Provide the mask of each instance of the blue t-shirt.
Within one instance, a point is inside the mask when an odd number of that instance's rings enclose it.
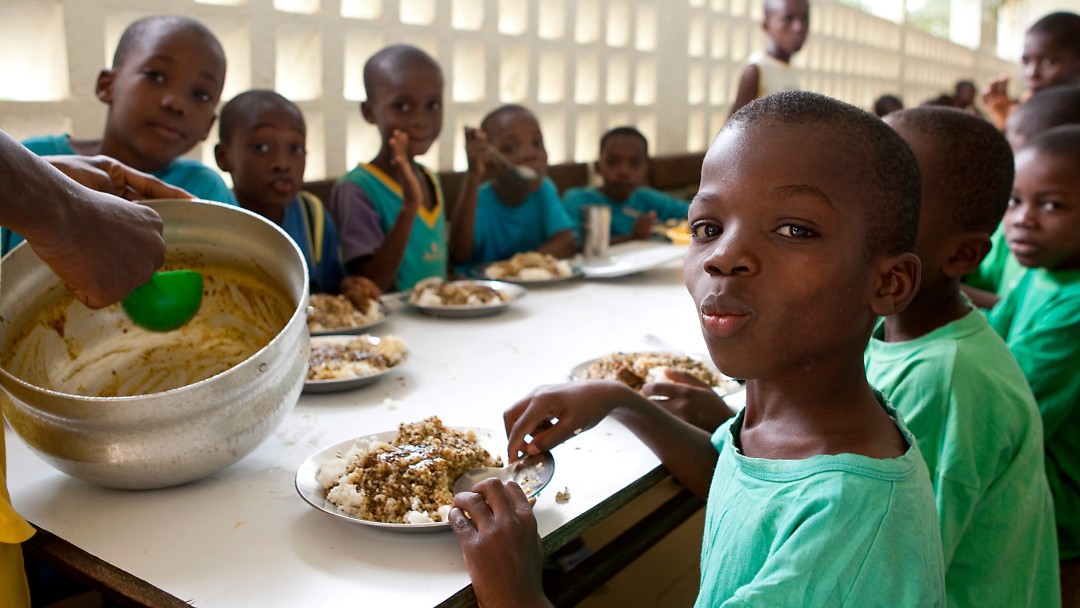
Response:
[[[317,256],[308,235],[313,233],[310,227],[315,218],[308,218],[302,202],[298,196],[286,209],[281,228],[293,239],[303,254],[308,267],[311,293],[338,293],[340,283],[345,274],[344,266],[341,260],[338,234],[335,224],[323,205],[317,205],[317,210],[322,214],[322,237],[321,248]]]
[[[611,236],[624,236],[632,233],[636,220],[634,216],[623,212],[623,210],[632,210],[642,214],[654,212],[659,221],[686,219],[688,214],[689,201],[678,199],[650,187],[638,187],[626,201],[619,202],[612,200],[595,187],[568,189],[563,195],[563,200],[572,223],[576,238],[580,243],[582,206],[591,205],[603,205],[611,208],[611,217],[610,232]]]
[[[184,189],[198,198],[233,205],[237,204],[234,194],[217,173],[199,161],[185,158],[177,158],[163,169],[152,174],[163,182]],[[60,155],[74,155],[78,153],[70,146],[70,137],[66,134],[34,137],[22,141],[23,145],[39,156]],[[4,229],[1,248],[4,255],[23,240],[22,236]]]
[[[561,231],[572,229],[572,225],[553,182],[548,178],[544,178],[540,189],[529,194],[521,204],[515,207],[508,206],[498,199],[490,183],[482,184],[477,193],[477,207],[474,225],[474,250],[468,265],[483,264],[507,259],[520,252],[534,251]]]

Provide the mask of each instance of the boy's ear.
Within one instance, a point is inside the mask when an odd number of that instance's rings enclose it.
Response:
[[[216,163],[221,170],[227,172],[231,172],[231,165],[225,147],[220,142],[214,146],[214,154]]]
[[[360,108],[361,114],[364,118],[369,124],[375,124],[375,121],[373,113],[368,101],[364,101],[360,103]]]
[[[113,70],[108,69],[104,69],[100,71],[96,81],[95,90],[96,97],[103,103],[110,104],[113,97],[113,86],[115,82],[116,74]]]
[[[915,295],[921,280],[921,263],[918,257],[911,253],[903,253],[898,255],[890,256],[883,258],[878,267],[871,303],[872,310],[879,316],[887,316],[900,312],[908,305]]]
[[[956,278],[964,276],[976,270],[991,248],[991,240],[988,234],[984,232],[967,232],[957,234],[946,240],[946,247],[945,251],[949,252],[942,262],[941,270],[944,275],[951,278]]]

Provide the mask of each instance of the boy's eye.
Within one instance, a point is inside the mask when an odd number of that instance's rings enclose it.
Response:
[[[706,221],[698,221],[690,226],[690,232],[693,239],[705,239],[712,238],[721,234],[722,230],[720,226]]]
[[[776,233],[786,237],[797,238],[807,238],[816,235],[812,231],[804,227],[792,224],[780,226]]]
[[[1014,195],[1009,198],[1008,205],[1011,207],[1019,206],[1022,202],[1021,197],[1017,195]]]
[[[195,90],[194,95],[198,100],[202,102],[211,103],[214,101],[212,95],[205,91],[201,90]]]
[[[305,155],[306,153],[304,146],[296,145],[292,145],[289,150],[294,155]]]
[[[432,110],[440,110],[442,107],[442,102],[440,101],[434,101],[429,104],[429,109]]]
[[[256,152],[261,153],[268,153],[270,150],[270,146],[265,143],[255,143],[252,147]]]
[[[148,79],[154,82],[159,83],[163,83],[165,80],[165,76],[160,72],[156,70],[151,70],[149,69],[144,71],[144,76]]]
[[[412,108],[412,104],[407,102],[399,102],[394,106],[398,111],[405,112],[409,112]]]
[[[1055,200],[1045,200],[1040,204],[1045,210],[1050,211],[1054,211],[1063,209],[1064,205],[1060,202]]]

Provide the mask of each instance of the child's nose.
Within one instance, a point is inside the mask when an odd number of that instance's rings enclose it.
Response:
[[[728,228],[711,245],[709,252],[704,261],[704,270],[711,275],[733,276],[753,274],[758,270],[759,266],[757,258],[746,245],[745,239],[738,229]]]
[[[1035,220],[1035,206],[1026,203],[1022,203],[1013,207],[1009,213],[1009,218],[1013,225],[1020,226],[1030,226],[1034,224]]]
[[[166,92],[162,99],[162,107],[171,111],[182,114],[186,111],[181,95],[170,92]]]

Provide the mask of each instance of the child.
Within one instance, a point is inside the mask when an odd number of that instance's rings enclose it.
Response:
[[[181,157],[209,135],[225,78],[226,66],[224,53],[218,39],[202,24],[189,18],[176,16],[151,16],[134,22],[126,28],[116,48],[111,69],[102,70],[97,78],[96,91],[98,99],[108,105],[105,129],[101,139],[77,140],[66,134],[31,138],[22,143],[37,155],[105,155],[187,191],[199,198],[235,204],[233,194],[215,172],[198,161]],[[17,234],[9,233],[4,240],[4,253],[23,239]]]
[[[1005,210],[1012,186],[1013,156],[1004,136],[984,119],[954,109],[922,108],[892,113],[885,120],[910,144],[922,173],[922,203],[915,251],[922,263],[922,282],[910,306],[879,323],[866,351],[867,376],[904,417],[928,465],[934,487],[941,526],[948,606],[1050,607],[1058,605],[1057,545],[1054,527],[1053,503],[1043,466],[1042,425],[1033,395],[1007,346],[960,291],[960,278],[977,265],[990,247],[989,235]]]
[[[883,117],[891,113],[904,109],[903,103],[899,97],[891,94],[885,94],[876,99],[874,105],[874,113],[879,117]]]
[[[370,163],[358,165],[339,180],[331,192],[331,210],[340,232],[343,258],[349,273],[367,277],[382,289],[409,289],[418,281],[432,276],[445,277],[447,273],[447,252],[443,195],[436,174],[413,159],[428,150],[440,134],[443,120],[443,74],[435,60],[419,48],[406,45],[392,45],[379,51],[365,63],[363,75],[367,98],[360,106],[363,118],[378,128],[382,142],[380,150]]]
[[[746,408],[712,435],[679,421],[619,382],[589,381],[539,389],[505,412],[511,458],[546,450],[596,424],[609,413],[639,436],[678,480],[699,496],[708,496],[699,605],[944,606],[941,543],[930,482],[915,440],[866,382],[862,354],[878,316],[896,313],[914,296],[920,263],[911,252],[918,220],[919,174],[910,150],[880,119],[846,104],[814,93],[787,92],[757,100],[733,116],[711,145],[689,216],[693,238],[683,271],[712,359],[724,373],[747,380]],[[535,520],[518,486],[490,480],[455,498],[449,520],[463,547],[465,561],[480,605],[541,605]]]
[[[1018,152],[1030,138],[1053,127],[1068,124],[1080,124],[1080,85],[1060,85],[1045,89],[1010,115],[1006,125],[1006,136],[1014,152]],[[965,292],[978,307],[989,309],[1008,293],[1024,273],[1025,269],[1010,252],[1005,240],[1003,224],[992,234],[992,248],[977,270],[965,278]]]
[[[1020,104],[1013,103],[1007,95],[1008,77],[998,76],[989,80],[983,91],[983,100],[992,123],[1000,129],[1004,129],[1008,115],[1020,105],[1045,88],[1060,84],[1080,84],[1080,15],[1068,12],[1057,12],[1046,15],[1036,22],[1026,31],[1021,65],[1025,86]]]
[[[281,226],[300,248],[308,265],[311,293],[348,291],[356,288],[376,298],[379,294],[378,288],[368,280],[357,276],[346,277],[340,254],[336,227],[318,198],[300,190],[306,162],[306,125],[301,111],[291,102],[275,92],[267,90],[252,90],[236,96],[223,107],[219,124],[219,143],[215,148],[215,157],[220,168],[232,175],[236,197],[240,205],[263,216]]]
[[[600,143],[600,157],[594,166],[604,181],[600,188],[571,188],[564,193],[563,200],[576,232],[580,234],[581,207],[587,205],[604,205],[612,208],[610,232],[612,244],[636,239],[645,240],[650,239],[652,225],[658,220],[686,219],[689,202],[677,199],[645,185],[648,168],[648,143],[643,134],[633,127],[618,127],[603,134]]]
[[[764,21],[762,27],[769,39],[766,50],[751,53],[740,79],[732,114],[751,101],[771,93],[788,90],[797,90],[800,86],[798,73],[790,64],[792,56],[800,50],[806,41],[809,29],[809,0],[764,0]]]
[[[1013,254],[1028,270],[1013,289],[988,313],[989,322],[1005,340],[1027,378],[1043,416],[1047,472],[1055,503],[1061,564],[1063,606],[1080,606],[1080,450],[1080,312],[1080,133],[1080,124],[1050,129],[1030,140],[1016,156],[1016,177],[1010,202],[1003,221],[1007,243]]]
[[[553,182],[546,177],[547,157],[539,122],[532,112],[520,105],[505,105],[489,113],[482,121],[480,132],[470,128],[466,133],[469,168],[451,224],[451,257],[455,264],[472,266],[507,259],[520,252],[536,251],[562,258],[572,257],[575,248],[572,225]],[[526,176],[499,163],[493,163],[494,180],[479,185],[490,163],[487,145],[493,146],[511,163],[533,174]]]

